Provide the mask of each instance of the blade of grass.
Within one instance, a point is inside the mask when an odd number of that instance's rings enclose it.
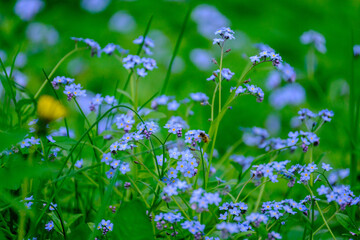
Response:
[[[164,94],[166,91],[170,77],[173,64],[177,54],[180,47],[181,42],[185,31],[188,20],[189,19],[192,7],[190,5],[186,14],[182,25],[181,30],[176,43],[167,71],[162,88],[160,94]]]

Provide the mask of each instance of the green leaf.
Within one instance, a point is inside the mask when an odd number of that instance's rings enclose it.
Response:
[[[358,231],[354,225],[349,217],[349,216],[346,215],[341,213],[336,213],[336,218],[337,220],[343,227],[349,231],[357,233]]]
[[[234,239],[238,239],[242,237],[247,236],[247,235],[255,233],[254,231],[245,231],[247,232],[242,232],[238,234],[237,233],[234,237]]]
[[[67,228],[68,228],[77,220],[84,215],[82,214],[73,214],[75,215],[70,215],[69,219],[66,221],[65,226]]]
[[[54,229],[61,234],[62,234],[62,226],[60,220],[56,214],[55,214],[53,210],[52,212],[48,213],[48,216],[53,220],[55,227]]]
[[[128,92],[125,91],[120,89],[117,89],[118,92],[125,96],[132,102],[134,101],[132,99]]]
[[[53,138],[56,142],[53,144],[56,145],[64,149],[69,150],[74,146],[72,145],[75,145],[77,141],[73,139],[72,139],[64,136],[61,136],[57,137],[53,137]]]
[[[155,111],[151,112],[143,118],[143,120],[154,119],[158,119],[165,118],[166,116],[165,114],[161,112],[160,112]]]
[[[90,237],[91,231],[87,223],[82,223],[76,227],[68,237],[68,239],[88,239]]]
[[[0,135],[0,152],[11,147],[11,146],[16,144],[23,140],[28,131],[27,131],[23,129],[14,129],[16,130],[11,130],[7,132],[1,132]]]
[[[114,228],[113,235],[115,239],[124,240],[122,239],[131,240],[149,240],[154,239],[153,231],[151,223],[149,218],[146,214],[146,208],[140,200],[136,200],[131,202],[125,202],[122,204],[115,217],[114,224]]]
[[[241,178],[243,171],[243,167],[238,163],[233,161],[229,162],[231,163],[231,166],[232,164],[234,168],[239,172],[239,176],[238,179],[241,180]]]
[[[316,161],[315,159],[315,164],[318,164],[323,158],[326,154],[325,152],[321,154],[317,159]]]

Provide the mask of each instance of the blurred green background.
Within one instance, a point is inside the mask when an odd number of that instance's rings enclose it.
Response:
[[[9,67],[18,48],[27,56],[27,64],[17,69],[27,77],[27,86],[33,94],[37,91],[44,79],[42,68],[48,73],[64,55],[74,48],[74,43],[69,37],[79,37],[95,39],[102,47],[111,42],[130,50],[130,54],[135,54],[138,46],[132,43],[134,39],[143,34],[150,17],[154,16],[149,35],[155,41],[154,56],[159,68],[149,74],[146,78],[141,80],[140,103],[143,103],[161,88],[171,56],[185,16],[190,7],[192,12],[175,63],[166,94],[176,96],[177,101],[189,96],[190,92],[205,92],[208,96],[212,95],[214,84],[205,80],[216,67],[211,63],[211,57],[218,58],[220,54],[219,47],[212,45],[212,30],[201,30],[204,24],[217,28],[216,24],[225,23],[235,31],[236,40],[229,42],[232,51],[225,56],[224,65],[232,70],[238,79],[249,61],[247,57],[259,53],[252,45],[261,42],[269,45],[277,51],[285,61],[294,67],[297,73],[297,81],[306,91],[306,99],[296,106],[288,105],[278,110],[269,104],[270,91],[266,90],[265,83],[271,65],[260,68],[249,75],[253,83],[263,87],[265,92],[265,99],[263,103],[257,103],[252,95],[239,98],[223,121],[217,145],[220,154],[224,153],[229,146],[241,137],[240,126],[247,127],[257,126],[266,127],[277,137],[286,138],[288,132],[292,130],[290,122],[300,108],[306,107],[316,112],[325,108],[333,110],[336,114],[331,123],[319,131],[321,152],[326,152],[325,159],[339,168],[348,168],[350,159],[349,148],[349,81],[352,70],[353,53],[352,48],[354,44],[360,44],[359,11],[360,1],[341,1],[305,0],[289,1],[285,0],[273,1],[166,1],[99,1],[100,4],[110,2],[103,10],[98,12],[90,12],[83,7],[83,1],[68,0],[46,1],[41,11],[29,21],[23,21],[14,12],[15,1],[0,0],[0,50],[8,56],[4,64]],[[74,55],[63,63],[54,76],[61,75],[73,77],[89,91],[112,96],[116,80],[120,78],[120,87],[124,85],[128,73],[117,58],[103,55],[101,58],[91,57],[88,51],[82,51]],[[310,47],[300,44],[300,34],[311,29],[317,31],[325,36],[327,50],[326,54],[316,53],[317,65],[313,81],[307,78],[305,59]],[[207,130],[209,126],[210,108],[196,105],[190,122],[191,128]],[[35,42],[29,39],[29,26],[34,23],[41,23],[48,26],[48,33],[35,32]],[[237,152],[248,155],[255,155],[264,151],[242,146]],[[212,8],[213,12],[208,16],[196,16],[195,11],[202,8]],[[79,134],[84,124],[74,118],[70,125]],[[280,129],[276,130],[274,126],[266,123],[270,114],[280,123]],[[360,79],[359,60],[354,63],[355,79]],[[207,53],[199,67],[192,60]],[[226,92],[234,82],[225,82],[224,87]],[[121,16],[117,22],[113,19],[116,13]],[[44,92],[51,94],[51,89],[47,88]],[[298,158],[287,154],[290,159]],[[196,48],[204,51],[193,52]],[[177,111],[184,111],[183,107]]]

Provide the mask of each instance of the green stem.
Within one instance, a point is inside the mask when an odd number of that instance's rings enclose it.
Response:
[[[325,225],[325,223],[323,223],[318,229],[313,232],[313,237],[314,237],[316,233],[320,231]],[[338,213],[338,209],[337,211],[326,221],[331,221],[336,215]]]
[[[256,204],[254,210],[255,213],[258,209],[259,208],[261,199],[265,189],[265,185],[264,183],[261,187],[259,195],[257,199]]]
[[[321,216],[331,235],[334,240],[336,240],[336,238],[333,233],[330,227],[329,226],[327,221],[323,214],[323,213],[317,201],[315,200],[312,201],[314,201]],[[312,200],[314,198],[314,195],[310,187],[309,186],[305,187],[307,188],[311,195]]]
[[[50,73],[48,77],[50,79],[61,64],[69,57],[76,52],[87,49],[87,47],[79,48],[76,47],[76,48],[71,51],[64,56],[55,66]],[[45,86],[47,81],[46,79],[41,86],[35,94],[34,96],[35,100],[39,95]],[[26,110],[25,111],[26,113]]]
[[[147,202],[144,196],[140,190],[139,189],[135,182],[132,180],[128,174],[126,174],[126,175],[133,185],[137,191],[138,193],[142,198],[144,202],[148,209],[149,207],[150,209],[150,206]]]
[[[253,176],[245,183],[237,196],[235,203],[236,202],[237,202],[246,185],[253,179]]]
[[[221,49],[220,65],[219,68],[220,72],[219,73],[219,113],[221,113],[222,106],[221,103],[221,94],[222,88],[221,90],[222,82],[222,72],[223,56],[223,46],[222,44]]]

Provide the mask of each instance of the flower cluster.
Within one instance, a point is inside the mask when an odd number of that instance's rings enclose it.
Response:
[[[282,61],[282,57],[278,54],[274,53],[276,52],[271,52],[267,50],[266,50],[259,52],[259,55],[255,55],[250,57],[251,62],[255,65],[266,61],[270,61],[272,62],[274,66],[278,66]]]
[[[148,37],[145,37],[145,41],[143,36],[139,36],[138,38],[133,41],[133,43],[139,45],[143,44],[142,48],[145,52],[145,54],[150,55],[154,54],[151,52],[151,48],[154,48],[155,46],[154,42],[153,41],[153,40]]]
[[[218,192],[213,193],[209,193],[204,190],[205,189],[200,188],[195,190],[194,190],[190,199],[190,203],[192,204],[192,208],[197,210],[197,212],[200,212],[205,211],[208,209],[209,205],[214,204],[217,206],[218,206],[222,199],[221,200],[220,196]]]
[[[321,53],[325,53],[326,51],[326,47],[325,45],[326,41],[323,35],[313,30],[309,30],[309,31],[303,33],[300,38],[301,43],[306,45],[311,44]]]
[[[186,103],[190,100],[186,99],[179,101],[179,102],[174,99],[176,97],[172,96],[160,95],[162,96],[157,97],[152,101],[151,106],[152,109],[157,110],[159,106],[163,106],[167,105],[167,109],[170,111],[175,111],[179,108],[181,103]]]
[[[305,122],[307,129],[311,129],[311,131],[301,131],[289,132],[287,139],[275,138],[269,138],[268,132],[264,129],[259,128],[255,127],[251,129],[242,129],[244,132],[243,139],[245,143],[250,146],[258,146],[259,148],[263,148],[267,151],[274,149],[290,148],[291,150],[295,150],[300,145],[305,153],[310,145],[319,146],[319,137],[315,133],[322,125],[323,123],[331,121],[331,119],[334,115],[333,112],[326,109],[321,111],[317,114],[312,113],[309,109],[303,109],[299,111],[299,119]],[[322,122],[318,123],[316,117],[318,117]]]
[[[120,161],[121,160],[116,160],[112,158],[111,153],[104,153],[102,157],[101,162],[104,162],[105,164],[110,166],[110,169],[106,174],[109,179],[113,177],[117,169],[123,174],[125,174],[130,171],[130,168],[129,163]]]
[[[353,192],[351,191],[349,186],[339,185],[341,186],[336,186],[332,189],[323,185],[317,189],[318,194],[321,195],[325,195],[329,203],[334,201],[339,204],[342,210],[345,210],[346,206],[350,206],[357,205],[360,203],[360,196],[356,197],[355,197]]]
[[[215,32],[215,35],[219,35],[220,37],[221,38],[217,38],[213,39],[213,44],[218,44],[220,46],[223,46],[223,44],[226,40],[230,40],[235,39],[234,35],[234,31],[232,30],[228,27],[223,27],[219,29]],[[222,45],[221,44],[222,42]]]
[[[91,55],[92,57],[96,55],[98,57],[100,57],[103,52],[107,54],[108,55],[112,55],[115,51],[116,49],[120,54],[124,54],[127,53],[127,50],[125,50],[118,45],[111,43],[108,44],[102,49],[99,44],[95,40],[87,38],[83,39],[83,38],[72,37],[71,39],[75,41],[76,43],[79,42],[84,42],[86,45],[90,47],[91,51]]]
[[[186,183],[186,181],[182,181],[178,179],[177,180],[175,175],[175,178],[172,179],[164,177],[162,180],[166,183],[169,184],[163,188],[163,190],[167,197],[162,198],[169,203],[170,199],[168,197],[170,197],[174,195],[178,195],[178,191],[182,191],[183,192],[190,188],[192,186]],[[172,168],[171,168],[168,173],[169,176],[174,176],[176,170]]]
[[[112,224],[110,220],[108,220],[102,219],[100,223],[98,224],[97,229],[102,231],[102,234],[105,236],[108,232],[113,230],[113,222]]]
[[[202,224],[198,221],[184,221],[186,222],[181,223],[181,225],[183,229],[187,229],[191,234],[193,234],[195,239],[197,240],[201,239],[201,238],[203,234],[204,228],[205,230],[205,225]]]
[[[205,93],[199,92],[197,93],[190,93],[190,98],[194,101],[199,102],[203,105],[207,105],[208,103],[209,98]]]
[[[133,116],[128,114],[121,114],[121,115],[116,117],[116,121],[115,122],[118,129],[125,129],[123,130],[127,133],[131,130],[133,125],[135,122],[135,120]]]
[[[319,117],[325,122],[330,122],[332,117],[334,116],[334,112],[327,109],[322,110],[316,114],[317,113],[314,113],[308,109],[302,109],[298,112],[299,116],[299,119],[303,121],[309,119],[316,119],[314,118]]]
[[[178,148],[173,148],[169,150],[169,154],[170,158],[178,160],[177,163],[176,167],[171,167],[168,172],[168,177],[170,182],[177,178],[179,171],[184,177],[188,177],[191,178],[196,175],[197,171],[196,167],[198,166],[198,162],[197,160],[191,152],[190,150],[179,151]],[[158,164],[161,166],[163,162],[163,157],[161,154],[157,160],[158,160]]]
[[[33,136],[30,138],[26,138],[20,142],[20,147],[23,148],[30,147],[34,145],[40,145],[40,139],[37,138]]]
[[[196,146],[196,143],[201,143],[199,142],[203,141],[203,138],[207,138],[209,137],[204,131],[200,130],[190,130],[185,133],[185,143],[191,144],[192,146]]]
[[[165,125],[164,128],[168,129],[168,132],[174,134],[175,134],[179,137],[183,136],[182,135],[182,131],[183,129],[187,129],[188,127],[187,123],[180,117],[178,116],[172,116]]]
[[[253,166],[256,170],[251,170],[252,175],[256,178],[254,179],[259,179],[263,177],[267,177],[273,182],[278,182],[278,178],[277,180],[278,175],[276,174],[280,174],[282,176],[287,176],[285,177],[289,179],[290,182],[296,181],[295,180],[292,173],[289,173],[286,169],[286,164],[290,162],[289,160],[284,160],[286,161],[276,162],[272,162],[270,163],[257,165]]]
[[[157,68],[156,62],[154,59],[148,58],[140,58],[139,56],[135,55],[129,55],[123,59],[123,66],[127,69],[133,69],[141,64],[143,65],[143,68],[136,68],[138,76],[143,77],[145,77],[148,73],[148,71],[152,71],[155,68]]]
[[[243,155],[232,155],[231,154],[230,159],[239,164],[242,166],[243,170],[244,171],[250,167],[252,162],[254,159],[254,157],[250,156],[246,157]]]
[[[230,88],[230,92],[231,92],[235,90],[235,96],[237,96],[240,94],[250,94],[257,97],[257,102],[262,102],[264,99],[264,93],[262,89],[261,88],[254,85],[244,84],[245,87],[241,86],[237,87],[232,87]]]
[[[273,201],[263,202],[261,212],[270,218],[276,219],[276,220],[285,215],[286,214],[294,215],[297,213],[296,209],[300,211],[301,212],[305,212],[307,211],[307,207],[303,204],[305,202],[303,201],[299,203],[298,203],[292,199],[286,199],[279,202]]]
[[[175,213],[171,212],[165,213],[161,213],[155,216],[154,220],[156,223],[156,228],[159,230],[167,230],[166,233],[168,235],[174,236],[178,235],[178,231],[175,231],[174,228],[174,224],[176,227],[176,223],[180,222],[180,221],[185,217],[181,216],[181,213],[177,213],[176,214],[177,210],[175,210]]]
[[[82,86],[79,84],[74,84],[74,83],[69,85],[65,85],[65,90],[62,92],[67,95],[67,98],[69,102],[72,98],[77,97],[86,96],[86,90],[82,90]]]
[[[27,209],[31,209],[31,205],[32,206],[34,202],[30,201],[33,200],[34,200],[33,195],[32,196],[25,198],[25,206]]]
[[[222,80],[226,79],[224,80],[230,81],[234,74],[234,73],[230,71],[231,70],[227,68],[223,68],[221,71]],[[218,76],[220,72],[219,68],[218,70],[214,71],[212,75],[208,78],[205,80],[210,81],[215,81],[215,80]]]
[[[68,78],[64,76],[58,76],[53,79],[52,84],[55,89],[59,89],[59,85],[68,85],[74,82],[76,80],[72,78]]]
[[[94,112],[100,105],[105,103],[106,104],[111,106],[116,104],[117,102],[117,101],[114,96],[112,96],[106,95],[104,99],[101,94],[96,94],[95,97],[92,98],[89,104],[89,109]]]
[[[249,226],[249,221],[246,221],[241,223],[239,222],[236,223],[232,222],[221,222],[221,223],[216,225],[216,228],[221,231],[221,237],[222,239],[226,239],[230,236],[229,235],[241,232],[246,232],[251,229],[252,229],[250,225]]]

